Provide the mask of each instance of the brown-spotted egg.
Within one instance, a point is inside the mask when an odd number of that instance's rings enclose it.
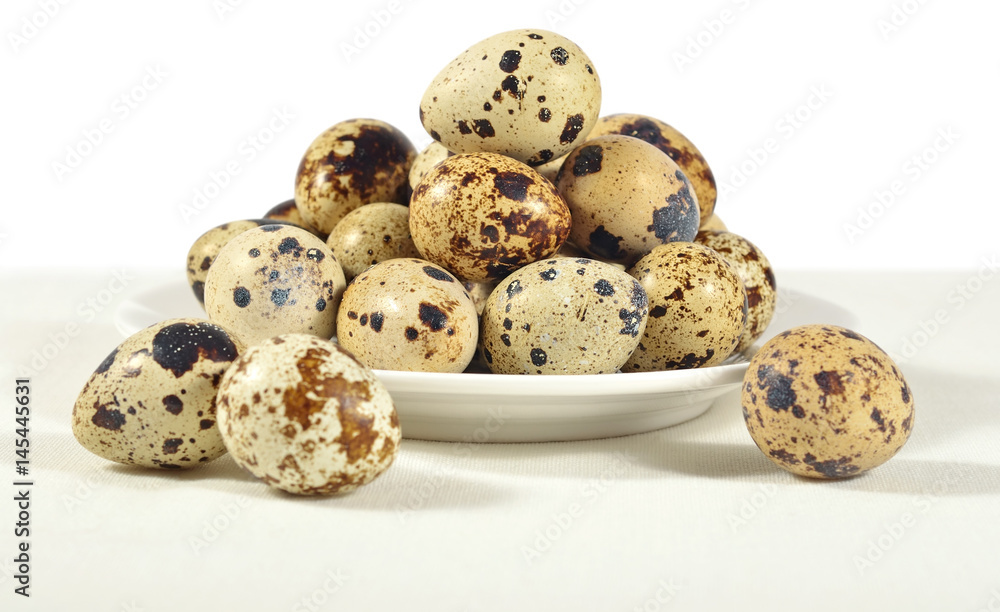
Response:
[[[766,457],[785,470],[802,476],[831,479],[856,475],[880,465],[897,453],[910,436],[914,421],[914,399],[910,388],[894,361],[873,342],[856,332],[834,325],[806,325],[783,332],[769,340],[752,358],[744,377],[742,392],[743,413],[748,432]]]
[[[221,435],[234,460],[253,475],[274,487],[295,494],[316,495],[346,492],[370,482],[390,467],[397,452],[401,437],[398,419],[391,397],[381,382],[351,355],[331,341],[304,334],[286,334],[271,338],[246,350],[223,378],[218,395],[218,413]]]
[[[649,320],[637,349],[621,369],[626,372],[685,369],[718,365],[733,353],[743,332],[747,316],[747,300],[745,287],[735,271],[716,252],[702,245],[688,242],[673,242],[656,248],[637,262],[629,272],[646,290],[649,300]]]
[[[702,230],[696,235],[695,242],[705,245],[715,251],[732,267],[743,282],[747,292],[748,308],[746,327],[735,352],[741,352],[749,347],[763,335],[774,314],[777,300],[777,291],[774,273],[768,260],[761,250],[745,238],[731,232]]]
[[[416,156],[410,168],[408,178],[411,189],[415,189],[417,185],[436,164],[454,154],[437,142],[432,142],[419,153]]]
[[[420,259],[391,259],[372,266],[355,278],[344,293],[338,317],[338,342],[367,366],[376,369],[433,372],[462,372],[473,358],[478,338],[478,318],[474,301],[455,277],[441,267]]]
[[[298,332],[329,338],[335,334],[336,312],[346,283],[342,269],[330,249],[316,236],[300,228],[280,225],[265,225],[245,232],[229,241],[218,254],[206,280],[206,309],[210,319],[228,328],[246,344],[250,345],[279,334]]]
[[[371,265],[388,259],[420,256],[410,234],[408,207],[392,203],[371,203],[360,207],[345,216],[337,225],[327,240],[327,244],[340,264],[348,282]]]
[[[168,319],[135,333],[113,350],[95,370],[80,393],[73,408],[72,429],[75,437],[86,449],[103,458],[120,463],[156,468],[192,468],[221,456],[226,450],[216,424],[216,393],[223,374],[237,357],[240,348],[235,339],[221,327],[204,319]]]
[[[481,318],[482,354],[489,368],[498,374],[597,374],[617,372],[636,348],[647,322],[648,306],[646,293],[635,279],[612,265],[589,259],[558,258],[532,263],[518,270],[499,283],[488,299]]]
[[[531,168],[511,158],[494,153],[454,154],[438,164],[417,185],[410,202],[410,227],[413,240],[423,257],[451,271],[464,281],[499,280],[522,265],[552,256],[570,233],[571,218],[569,209],[552,184]]]
[[[618,135],[606,135],[588,141],[570,153],[559,172],[556,186],[570,208],[573,220],[570,240],[592,256],[606,261],[630,265],[658,245],[674,241],[691,241],[697,232],[699,223],[698,202],[685,175],[671,158],[656,147],[636,138]]]
[[[338,123],[316,137],[305,152],[298,169],[295,182],[295,203],[303,218],[310,226],[328,234],[345,215],[359,206],[374,202],[388,202],[405,203],[409,195],[408,173],[416,151],[406,135],[390,124],[372,119],[353,119]]]
[[[533,29],[522,29],[500,33],[474,44],[448,64],[430,83],[420,103],[420,119],[427,132],[449,150],[458,153],[486,151],[503,154],[533,166],[539,166],[563,155],[585,139],[598,117],[601,101],[600,81],[591,61],[575,43],[553,32]]]

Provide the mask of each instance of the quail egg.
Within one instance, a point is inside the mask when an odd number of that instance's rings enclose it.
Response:
[[[381,261],[394,258],[420,257],[410,233],[408,207],[392,203],[372,203],[360,207],[345,216],[337,225],[327,240],[327,244],[340,264],[348,282],[368,267]]]

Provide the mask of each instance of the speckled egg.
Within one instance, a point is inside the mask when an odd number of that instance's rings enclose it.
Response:
[[[699,230],[710,231],[729,231],[726,225],[722,220],[717,213],[714,213],[707,218],[702,220]]]
[[[478,335],[478,318],[474,301],[456,278],[441,267],[420,259],[393,259],[374,265],[355,278],[345,291],[338,318],[338,342],[367,366],[376,369],[431,372],[462,372],[474,356]]]
[[[705,245],[718,253],[736,272],[744,284],[747,293],[748,307],[746,326],[735,352],[741,352],[749,347],[763,335],[775,312],[777,297],[777,291],[774,273],[768,260],[762,251],[747,239],[734,233],[722,231],[699,231],[694,242]]]
[[[371,371],[331,341],[304,334],[287,334],[271,338],[247,350],[224,376],[218,394],[219,427],[226,445],[235,461],[252,474],[272,486],[294,494],[317,495],[347,492],[372,481],[390,466],[396,455],[401,437],[397,414],[389,393]]]
[[[742,392],[743,415],[750,435],[765,455],[783,469],[802,476],[831,479],[856,475],[880,465],[892,457],[906,442],[913,428],[914,402],[910,388],[893,360],[872,341],[848,329],[831,325],[806,325],[783,332],[768,341],[753,357],[744,378]]]
[[[718,253],[700,244],[684,242],[674,242],[656,248],[637,262],[629,272],[645,289],[649,298],[649,320],[637,349],[622,369],[626,372],[685,369],[712,366],[721,363],[734,352],[745,327],[747,316],[747,300],[745,287],[735,271]]]
[[[264,219],[279,221],[285,221],[303,228],[325,240],[328,235],[312,227],[304,220],[298,209],[294,199],[290,199],[274,206],[265,213]]]
[[[446,149],[444,146],[437,142],[432,142],[416,156],[410,168],[409,177],[409,183],[411,188],[415,189],[417,185],[436,164],[448,157],[454,154]]]
[[[248,230],[270,224],[290,224],[289,221],[262,219],[250,219],[226,223],[213,228],[201,235],[191,246],[187,255],[187,278],[190,286],[195,296],[203,306],[205,302],[205,281],[212,264],[219,252],[231,239]]]
[[[568,155],[568,154],[554,159],[539,166],[535,167],[536,171],[548,180],[554,184],[557,180],[559,172]]]
[[[498,374],[591,374],[614,373],[624,364],[638,344],[647,322],[648,306],[646,293],[635,279],[613,266],[590,259],[557,258],[533,263],[522,268],[503,280],[489,297],[481,317],[482,352],[489,369]]]
[[[411,142],[401,131],[387,123],[372,119],[353,119],[338,123],[319,135],[310,145],[302,159],[297,172],[295,184],[295,201],[300,214],[310,226],[328,234],[344,216],[359,206],[374,202],[406,203],[409,193],[408,173],[416,152]]]
[[[216,393],[222,377],[242,348],[228,332],[217,325],[201,319],[170,319],[141,330],[128,338],[108,355],[91,376],[80,393],[73,408],[72,429],[75,437],[86,449],[103,458],[116,462],[154,468],[190,468],[199,466],[224,454],[226,450],[216,424]]]
[[[513,159],[494,153],[472,153],[452,156],[436,165],[417,186],[410,201],[410,227],[414,242],[424,258],[444,267],[465,281],[498,280],[524,264],[546,258],[555,253],[569,235],[571,222],[570,210],[552,185],[531,168]]]
[[[670,125],[656,118],[638,114],[616,114],[599,118],[588,138],[611,134],[619,134],[638,138],[655,146],[675,161],[691,183],[699,204],[700,216],[702,221],[711,216],[714,210],[717,197],[717,189],[714,176],[705,158],[690,140]]]
[[[607,261],[630,265],[657,246],[668,242],[693,240],[699,226],[699,207],[687,178],[674,161],[656,147],[636,138],[618,135],[606,135],[591,140],[571,152],[559,173],[556,186],[571,210],[573,221],[570,240],[592,256]]]
[[[599,115],[601,100],[600,81],[591,61],[575,43],[555,33],[534,29],[523,29],[500,33],[473,45],[447,65],[429,85],[420,103],[420,119],[427,132],[449,150],[459,153],[486,151],[504,154],[533,166],[539,166],[563,155],[585,139]]]
[[[334,229],[327,240],[327,244],[340,264],[348,282],[371,265],[393,258],[411,258],[420,256],[411,236],[409,225],[409,208],[403,205],[391,203],[373,203],[359,207],[347,215]]]
[[[219,253],[206,279],[206,309],[210,319],[229,329],[248,346],[275,335],[298,332],[329,338],[335,334],[336,311],[346,284],[343,272],[335,257],[323,241],[305,230],[290,226],[266,225],[243,233],[228,242]]]

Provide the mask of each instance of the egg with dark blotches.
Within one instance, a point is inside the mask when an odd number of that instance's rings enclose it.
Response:
[[[640,341],[647,322],[648,308],[646,292],[635,279],[612,265],[585,258],[558,258],[533,263],[520,269],[499,283],[488,299],[481,317],[482,355],[491,371],[501,374],[593,374],[614,373],[625,363]]]
[[[410,202],[410,228],[412,237],[422,257],[446,268],[464,281],[499,280],[521,266],[550,256],[558,250],[569,234],[571,225],[570,210],[552,184],[525,164],[495,153],[454,154],[438,164],[417,185]]]
[[[545,30],[521,29],[496,34],[469,47],[440,71],[427,88],[420,102],[420,119],[429,135],[449,150],[457,153],[490,152],[503,154],[533,166],[539,166],[563,155],[585,139],[598,117],[601,103],[601,84],[593,63],[576,44],[562,36]]]
[[[250,219],[230,222],[215,227],[202,234],[191,246],[187,255],[187,278],[194,295],[203,306],[205,301],[205,281],[212,264],[221,249],[233,238],[246,231],[263,225],[278,224],[293,224],[289,221],[262,219]]]
[[[325,240],[327,234],[319,231],[309,225],[302,217],[293,198],[280,203],[268,210],[264,215],[264,219],[287,222],[296,225],[305,229]]]
[[[221,436],[236,463],[269,485],[287,492],[302,495],[325,495],[347,492],[369,483],[390,467],[397,453],[401,437],[397,413],[389,393],[371,371],[331,341],[304,334],[286,334],[271,338],[248,349],[224,376],[218,393],[218,413]]]
[[[462,372],[474,357],[478,336],[478,318],[474,301],[458,279],[441,267],[420,259],[393,259],[374,265],[355,278],[345,291],[338,318],[338,342],[367,366],[376,369],[428,372]]]
[[[696,235],[695,242],[705,245],[715,251],[732,267],[743,282],[747,292],[748,308],[746,327],[735,352],[741,352],[749,347],[763,335],[775,312],[777,300],[777,290],[774,272],[768,259],[758,247],[745,238],[737,234],[723,231],[703,231]]]
[[[618,134],[634,137],[654,145],[669,156],[678,165],[690,182],[697,198],[702,223],[713,214],[717,197],[717,189],[714,175],[703,155],[689,139],[673,127],[659,119],[639,114],[615,114],[599,118],[589,138],[610,134]]]
[[[751,437],[764,454],[779,467],[798,475],[823,479],[833,479],[857,475],[882,464],[897,453],[910,436],[914,421],[914,399],[910,388],[898,367],[888,355],[872,341],[853,331],[833,325],[805,325],[783,332],[766,342],[751,360],[743,380],[742,401],[744,419]]]
[[[295,182],[295,203],[302,217],[310,226],[328,235],[343,217],[359,206],[374,202],[405,203],[409,196],[408,173],[416,152],[412,144],[405,134],[390,124],[373,119],[353,119],[338,123],[315,138],[306,151],[299,165]]]
[[[697,232],[699,223],[699,206],[687,178],[674,161],[656,147],[636,138],[618,135],[607,135],[590,140],[570,153],[559,172],[556,187],[568,205],[573,219],[570,241],[593,257],[628,266],[659,245],[675,241],[691,241]]]
[[[125,340],[106,357],[87,381],[73,406],[72,429],[75,437],[86,449],[103,458],[121,463],[154,468],[193,468],[224,455],[226,450],[216,424],[216,393],[223,375],[237,357],[242,347],[236,338],[221,327],[206,320],[183,318],[166,320],[139,331]]]
[[[420,257],[410,233],[408,207],[392,203],[371,203],[357,208],[342,219],[333,230],[326,242],[340,264],[348,282],[371,265],[393,258]]]
[[[674,242],[656,248],[637,262],[629,271],[647,292],[649,299],[649,320],[636,350],[621,369],[625,372],[689,369],[720,364],[734,352],[745,327],[747,316],[747,299],[745,286],[735,271],[718,253],[703,245],[687,242]]]
[[[266,225],[245,232],[228,242],[219,253],[206,279],[206,310],[210,319],[228,328],[248,346],[282,333],[307,333],[330,339],[335,334],[336,312],[346,284],[342,269],[330,249],[316,236],[301,228],[279,225]]]
[[[444,146],[437,142],[432,142],[419,153],[416,156],[410,168],[408,178],[411,188],[415,189],[417,185],[436,164],[455,154],[447,150]]]

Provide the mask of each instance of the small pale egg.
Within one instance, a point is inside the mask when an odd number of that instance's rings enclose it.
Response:
[[[534,168],[537,172],[554,184],[555,184],[560,170],[568,155],[566,154]]]
[[[289,221],[262,219],[250,219],[226,223],[215,227],[202,234],[191,246],[187,255],[187,278],[194,295],[203,306],[205,301],[205,281],[212,264],[221,249],[229,240],[250,229],[271,224],[293,224]]]
[[[338,318],[338,342],[367,366],[376,369],[431,372],[462,372],[473,358],[478,337],[478,318],[474,300],[455,277],[441,267],[420,259],[392,259],[374,265],[355,278],[345,291]]]
[[[633,277],[611,265],[589,259],[558,258],[532,263],[518,270],[499,283],[488,299],[481,318],[482,354],[490,370],[500,374],[597,374],[617,372],[637,346],[647,322],[648,308],[646,292]]]
[[[616,114],[599,118],[588,138],[611,134],[618,134],[638,138],[655,146],[674,160],[690,181],[697,198],[702,223],[713,214],[717,197],[717,190],[715,178],[707,162],[702,154],[688,138],[667,123],[655,118],[638,114]]]
[[[714,250],[732,267],[743,282],[747,292],[748,308],[746,327],[735,352],[741,352],[753,345],[755,341],[763,335],[775,312],[777,297],[775,277],[769,261],[760,249],[744,237],[725,231],[702,231],[697,234],[695,241]]]
[[[432,142],[419,153],[416,156],[410,168],[409,175],[409,184],[412,189],[415,189],[417,185],[430,170],[433,166],[454,154],[437,142]]]
[[[569,240],[592,256],[601,260],[630,265],[657,246],[668,242],[692,240],[697,232],[699,221],[698,203],[686,176],[672,159],[653,145],[632,137],[608,134],[591,140],[571,152],[558,175],[557,188],[569,207],[573,221]]]
[[[718,365],[733,353],[743,332],[747,317],[747,300],[745,287],[734,270],[716,252],[702,245],[688,242],[674,242],[656,248],[637,262],[630,272],[647,292],[649,299],[649,320],[637,349],[622,369],[626,372],[685,369]]]
[[[327,235],[319,231],[309,225],[303,218],[296,205],[294,198],[278,204],[267,211],[264,216],[264,219],[280,221],[285,221],[303,228],[312,233],[325,240]]]
[[[409,196],[408,173],[416,151],[404,133],[387,123],[372,119],[354,119],[338,123],[316,137],[304,154],[298,169],[295,184],[295,203],[303,218],[310,226],[328,234],[344,216],[359,206],[374,202],[405,203]]]
[[[549,257],[556,252],[569,234],[571,221],[569,209],[551,183],[525,164],[496,153],[456,154],[437,164],[416,187],[410,203],[410,227],[414,242],[424,258],[449,270],[464,281],[499,280],[520,266]]]
[[[411,258],[420,256],[410,234],[408,207],[392,203],[372,203],[360,207],[345,216],[337,225],[327,240],[327,244],[340,264],[348,282],[371,265],[393,258]]]
[[[882,464],[896,454],[909,438],[914,422],[914,399],[910,388],[894,361],[872,341],[850,330],[832,325],[806,325],[783,332],[769,340],[752,358],[743,380],[742,397],[743,414],[748,431],[756,444],[767,457],[781,468],[798,475],[823,479],[833,479],[857,475]]]
[[[478,314],[481,314],[485,305],[487,299],[497,285],[497,281],[464,281],[463,287],[473,300]]]
[[[280,225],[265,225],[245,232],[229,241],[218,254],[206,280],[206,309],[210,319],[229,329],[246,344],[251,345],[278,334],[298,332],[329,338],[335,334],[336,313],[346,283],[342,269],[330,249],[316,236],[300,228]]]
[[[458,153],[491,152],[503,154],[533,166],[539,166],[563,155],[585,139],[598,117],[601,103],[601,85],[593,63],[575,43],[558,34],[543,30],[523,29],[500,33],[472,45],[441,70],[427,88],[420,103],[420,119],[427,132],[449,150]]]
[[[707,218],[702,220],[699,230],[710,231],[728,231],[727,227],[717,213],[714,213]]]
[[[91,376],[80,393],[73,408],[72,429],[75,437],[86,449],[103,458],[116,462],[154,468],[190,468],[199,466],[224,454],[226,450],[216,424],[216,394],[222,376],[241,351],[238,341],[220,326],[201,319],[170,319],[141,330],[125,340],[106,357]]]
[[[267,484],[287,492],[303,495],[321,495],[347,492],[372,481],[389,467],[395,458],[401,438],[397,413],[389,393],[371,371],[331,341],[304,334],[287,334],[271,338],[248,349],[222,379],[218,397],[219,426],[224,442],[236,463]]]

